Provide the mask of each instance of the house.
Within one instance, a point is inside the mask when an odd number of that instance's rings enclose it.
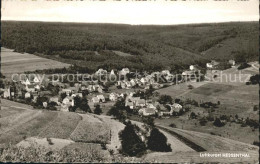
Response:
[[[82,93],[75,93],[70,96],[74,97],[79,96],[81,99],[83,97]]]
[[[38,84],[34,86],[35,90],[40,90],[40,84],[39,86]]]
[[[98,87],[97,90],[99,93],[103,93],[103,89],[102,88],[104,87],[100,88],[102,87]]]
[[[26,92],[24,97],[26,98],[30,98],[31,96],[30,92]]]
[[[71,89],[62,89],[62,92],[64,92],[68,95],[73,92],[72,91]]]
[[[131,72],[130,71],[128,68],[124,68],[120,71],[120,75],[125,75]]]
[[[50,97],[49,102],[54,102],[58,104],[59,105],[60,104],[59,99],[59,97],[55,96],[54,97]]]
[[[121,84],[121,88],[126,88],[127,87],[126,83],[122,81]]]
[[[126,101],[125,104],[125,106],[129,106],[131,108],[129,109],[134,109],[135,105],[134,107],[134,102],[132,102]]]
[[[136,101],[135,102],[135,106],[138,107],[142,107],[146,106],[146,101],[144,99],[140,99]]]
[[[138,112],[140,115],[147,116],[155,115],[156,114],[156,110],[155,110],[152,108],[141,108]]]
[[[112,69],[110,73],[110,75],[115,75],[115,73],[113,69]]]
[[[176,112],[181,112],[179,111],[183,108],[182,107],[180,104],[176,103],[172,104],[174,105],[170,105],[171,109],[171,113]]]
[[[91,100],[94,104],[101,102],[100,101],[98,97],[93,97]]]
[[[32,93],[33,99],[31,100],[35,103],[37,101],[38,95],[37,93]]]
[[[152,103],[148,103],[147,106],[147,108],[151,108],[155,110],[156,110],[155,104],[154,106]]]
[[[99,101],[104,103],[106,101],[104,95],[99,95],[95,96],[99,99]]]
[[[152,72],[151,75],[153,77],[160,76],[161,73],[159,72]]]
[[[10,88],[6,89],[5,89],[3,94],[4,98],[10,98],[11,97]]]
[[[235,66],[235,61],[233,60],[229,60],[228,63],[232,65],[230,66]]]
[[[74,106],[74,98],[69,96],[68,96],[64,98],[62,102],[64,104],[70,106]]]
[[[209,63],[206,63],[206,67],[210,69],[216,68],[219,63],[220,62],[215,62],[217,61],[213,60]]]
[[[111,93],[109,96],[110,101],[116,101],[118,98],[119,97],[118,94],[114,93]]]
[[[195,71],[199,69],[198,68],[196,65],[190,65],[190,69],[191,71]]]
[[[43,106],[45,109],[48,105],[48,103],[47,102],[43,102]]]
[[[26,84],[25,90],[28,92],[35,92],[35,85],[31,84],[27,85]]]
[[[136,85],[136,80],[135,79],[131,79],[130,82],[130,83],[132,87]]]
[[[143,78],[145,77],[141,78],[141,80],[140,80],[142,84],[146,84],[148,82],[147,78]]]
[[[160,72],[162,73],[160,74],[166,75],[170,74],[170,71],[168,70],[164,70]]]
[[[103,75],[107,74],[107,71],[101,68],[99,70],[98,68],[98,72],[97,70],[95,74],[98,75]]]
[[[183,73],[182,71],[182,76],[190,76],[194,75],[194,71],[184,71]]]
[[[127,89],[130,89],[132,86],[130,82],[128,81],[126,81],[125,84]]]

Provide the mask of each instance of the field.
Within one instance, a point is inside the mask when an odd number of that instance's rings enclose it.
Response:
[[[13,75],[12,74],[18,73],[22,73],[26,71],[31,71],[44,69],[53,68],[62,68],[67,67],[70,65],[49,59],[39,57],[31,54],[26,53],[20,54],[22,53],[13,52],[12,50],[5,48],[1,47],[1,72],[8,78],[9,78]]]
[[[258,85],[245,85],[245,80],[241,82],[237,81],[232,82],[223,80],[224,81],[216,80],[217,81],[199,82],[192,82],[175,85],[165,88],[159,90],[159,94],[168,94],[174,98],[189,99],[195,100],[199,102],[203,101],[204,102],[210,101],[214,103],[220,102],[219,108],[214,109],[216,110],[210,114],[215,117],[219,117],[222,115],[233,116],[238,115],[238,117],[246,119],[248,117],[254,120],[259,120],[259,111],[254,111],[253,108],[254,106],[259,104]],[[168,127],[173,122],[178,128],[188,130],[210,133],[214,133],[217,135],[239,141],[251,144],[255,141],[259,141],[259,132],[249,127],[243,127],[239,124],[233,123],[229,123],[222,127],[215,127],[212,122],[208,122],[205,126],[200,126],[199,121],[197,120],[188,119],[188,115],[193,112],[199,115],[200,117],[208,115],[208,109],[193,106],[188,113],[178,117],[169,118],[161,119],[157,119],[156,122],[160,124]],[[251,67],[241,71],[242,73],[242,77],[248,77],[248,73],[253,74],[257,73],[257,69]],[[231,68],[222,72],[228,73],[232,78],[240,72],[235,68]],[[195,88],[190,90],[187,85],[191,84]]]
[[[124,126],[120,123],[116,121],[112,120],[108,117],[104,116],[99,116],[88,114],[82,114],[62,112],[49,111],[37,110],[22,108],[17,108],[14,106],[19,106],[19,103],[14,102],[3,99],[1,100],[0,121],[1,128],[0,135],[0,143],[1,147],[5,147],[9,145],[9,144],[13,145],[17,144],[25,148],[35,143],[39,146],[42,146],[48,149],[60,149],[65,146],[76,143],[82,143],[97,144],[100,148],[100,144],[97,143],[107,143],[111,149],[116,149],[120,147],[120,143],[118,139],[118,135],[119,131],[123,129]],[[49,138],[53,143],[52,145],[48,144],[47,140],[45,140]],[[79,145],[75,147],[80,147]]]
[[[94,119],[90,120],[89,121],[89,117],[83,117],[83,119],[75,129],[71,135],[70,138],[75,141],[77,142],[92,143],[110,143],[111,138],[110,136],[111,134],[110,129],[106,124],[102,122],[97,119],[94,122]]]
[[[48,127],[38,135],[39,137],[46,138],[54,138],[69,139],[69,138],[71,134],[75,129],[82,118],[78,114],[72,113],[66,113],[60,112],[62,113],[58,113],[58,115],[56,119],[52,121]]]

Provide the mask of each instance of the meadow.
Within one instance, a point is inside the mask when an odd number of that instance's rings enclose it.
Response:
[[[13,52],[12,50],[1,47],[1,71],[7,78],[11,78],[12,74],[23,73],[27,71],[32,71],[50,68],[60,68],[69,67],[70,64],[63,63],[53,60],[40,57],[36,56],[32,54],[25,53],[21,54],[22,53]]]

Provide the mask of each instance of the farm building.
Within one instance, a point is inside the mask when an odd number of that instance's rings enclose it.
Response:
[[[156,110],[152,108],[141,108],[138,112],[140,115],[147,116],[155,115],[156,114]]]

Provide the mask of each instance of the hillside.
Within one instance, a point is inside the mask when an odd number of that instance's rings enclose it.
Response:
[[[202,65],[211,59],[216,59],[223,60],[232,59],[238,53],[243,53],[250,62],[258,58],[258,22],[253,22],[206,24],[185,25],[165,26],[139,26],[106,24],[91,24],[69,23],[53,23],[31,22],[18,22],[4,21],[2,24],[2,46],[12,49],[19,52],[25,52],[39,55],[71,64],[75,64],[87,67],[93,71],[100,67],[108,69],[127,67],[139,70],[158,70],[168,68],[175,70],[186,68],[190,64],[195,63]]]
[[[198,154],[202,151],[197,150],[194,146],[198,145],[203,148],[203,153],[248,153],[251,158],[229,158],[228,161],[233,162],[243,161],[244,162],[250,162],[257,161],[258,157],[258,148],[252,145],[243,143],[214,135],[209,134],[166,127],[158,124],[157,125],[166,136],[172,148],[172,152],[150,152],[139,158],[121,156],[118,151],[121,145],[118,134],[124,128],[123,124],[112,119],[108,116],[89,114],[81,114],[69,112],[62,112],[42,110],[34,110],[29,106],[6,100],[1,100],[0,121],[1,126],[0,139],[0,148],[9,148],[0,153],[0,161],[25,161],[29,162],[31,161],[44,162],[48,161],[55,162],[129,162],[133,163],[140,162],[189,162],[202,161],[209,162],[224,161],[228,159],[208,158],[201,159]],[[142,128],[142,123],[134,121],[133,122]],[[180,135],[177,138],[176,133]],[[186,141],[182,140],[186,137]],[[18,147],[11,147],[15,145]]]

